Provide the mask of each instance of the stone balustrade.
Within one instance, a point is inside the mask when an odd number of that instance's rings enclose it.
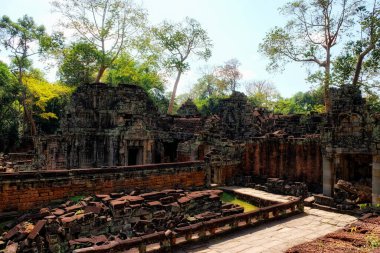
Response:
[[[125,240],[113,241],[106,245],[88,247],[74,250],[73,253],[96,253],[119,252],[132,249],[136,249],[141,253],[147,252],[147,251],[151,246],[159,244],[160,250],[165,250],[170,251],[170,249],[176,246],[187,242],[209,238],[229,231],[239,229],[250,226],[258,225],[273,220],[285,218],[302,212],[304,207],[301,198],[296,199],[286,203],[282,203],[262,208],[246,213],[241,213],[197,223],[188,226],[177,228],[173,231],[159,232]]]

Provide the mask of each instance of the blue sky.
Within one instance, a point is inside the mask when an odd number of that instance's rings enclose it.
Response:
[[[251,80],[268,80],[273,82],[283,96],[288,97],[299,91],[307,91],[311,86],[304,80],[307,75],[306,70],[301,64],[295,63],[288,64],[282,73],[268,73],[265,69],[268,60],[257,52],[259,44],[270,29],[275,26],[283,26],[287,18],[279,15],[278,10],[287,0],[165,0],[139,0],[143,7],[147,9],[151,23],[157,24],[165,19],[173,21],[181,21],[187,16],[194,18],[200,22],[202,26],[208,33],[214,44],[212,56],[207,63],[193,59],[191,65],[191,70],[184,75],[180,83],[179,93],[188,92],[201,73],[199,69],[206,64],[211,66],[220,65],[232,58],[237,58],[242,64],[240,69],[243,74],[242,83]],[[49,0],[0,0],[0,15],[8,15],[14,20],[25,14],[32,16],[38,24],[43,24],[50,31],[56,29],[57,14],[52,14]],[[55,78],[54,70],[50,70],[48,75],[50,80]],[[173,80],[169,80],[167,88],[171,89]],[[5,60],[4,52],[1,52],[0,59]],[[44,64],[35,62],[41,68]],[[243,86],[240,90],[244,90]]]

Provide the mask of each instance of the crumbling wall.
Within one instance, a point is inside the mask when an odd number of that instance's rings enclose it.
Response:
[[[309,139],[304,138],[294,139],[272,138],[257,138],[246,143],[243,159],[243,172],[246,176],[251,175],[258,177],[269,177],[282,178],[294,181],[301,181],[309,183],[321,183],[322,169],[322,165],[321,146],[317,139],[313,138]]]
[[[197,107],[191,99],[187,99],[180,107],[177,111],[177,115],[181,116],[182,117],[198,117],[201,115]]]
[[[81,169],[75,170],[43,171],[39,173],[29,173],[27,172],[0,174],[0,212],[18,210],[26,210],[40,207],[48,204],[52,201],[78,195],[102,193],[111,193],[117,191],[121,191],[132,190],[136,188],[147,190],[157,190],[180,187],[185,189],[192,187],[203,187],[207,184],[206,170],[203,162],[194,162],[133,166],[98,169]]]
[[[187,141],[203,130],[204,120],[200,115],[193,103],[189,100],[180,110],[182,116],[160,115],[152,101],[141,87],[134,85],[121,85],[117,87],[113,87],[106,84],[92,84],[82,86],[74,93],[62,119],[60,130],[54,135],[38,137],[36,141],[36,150],[37,156],[35,160],[36,167],[42,168],[46,170],[88,168],[107,166],[120,166],[185,161],[198,159],[196,155],[186,154],[181,159],[177,159],[177,149],[178,143]]]

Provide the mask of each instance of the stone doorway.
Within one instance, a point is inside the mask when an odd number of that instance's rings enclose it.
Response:
[[[139,165],[143,164],[143,147],[129,147],[128,150],[128,165]]]
[[[171,143],[166,142],[168,143],[163,143],[164,149],[164,162],[176,162],[177,160],[177,156],[178,142],[169,142]]]
[[[343,154],[338,157],[336,163],[337,163],[336,170],[336,180],[342,179],[354,183],[358,183],[363,184],[367,186],[371,186],[372,170],[372,154]]]

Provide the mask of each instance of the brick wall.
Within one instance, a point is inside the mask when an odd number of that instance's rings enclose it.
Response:
[[[241,162],[239,161],[230,161],[226,162],[214,162],[210,164],[211,178],[211,183],[219,184],[220,185],[231,184],[236,176],[238,176],[242,175],[241,168]]]
[[[318,139],[305,139],[301,138],[295,139],[267,138],[258,138],[246,144],[245,152],[243,158],[243,166],[245,175],[276,177],[297,181],[302,181],[308,183],[315,183],[320,184],[322,175],[322,163],[321,146]]]
[[[159,164],[132,166],[95,169],[88,169],[68,170],[33,172],[8,173],[0,175],[0,212],[19,210],[26,210],[41,207],[54,200],[64,199],[70,196],[104,193],[108,193],[120,191],[130,191],[136,188],[143,189],[147,191],[179,187],[183,188],[196,187],[200,187],[206,185],[206,171],[203,161],[190,162]]]

